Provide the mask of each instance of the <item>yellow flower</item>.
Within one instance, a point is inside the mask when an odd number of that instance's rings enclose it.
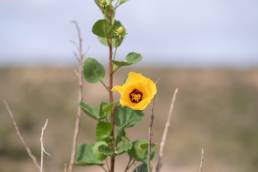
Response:
[[[107,4],[106,0],[99,0],[98,3],[101,8],[105,8]]]
[[[144,110],[148,105],[151,101],[157,92],[156,84],[151,80],[152,79],[147,78],[141,74],[133,72],[129,72],[128,77],[125,83],[121,86],[114,86],[111,91],[118,91],[120,95],[120,103],[122,106],[126,106],[132,109],[137,110]]]
[[[122,26],[119,27],[114,31],[115,35],[119,37],[123,37],[126,33],[125,32],[125,28]]]

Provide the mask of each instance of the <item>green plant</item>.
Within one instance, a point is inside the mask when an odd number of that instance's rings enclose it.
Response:
[[[103,15],[103,19],[98,20],[93,26],[92,31],[103,45],[107,46],[109,51],[108,60],[109,61],[107,70],[106,72],[103,65],[94,58],[90,57],[86,58],[83,64],[83,71],[84,79],[90,83],[96,83],[100,82],[106,89],[109,95],[109,101],[101,103],[98,108],[94,107],[83,101],[80,104],[81,109],[90,117],[97,121],[96,130],[96,142],[91,144],[81,144],[77,146],[75,164],[81,166],[94,165],[101,166],[105,171],[114,172],[116,157],[126,153],[130,159],[125,170],[127,172],[135,162],[140,162],[139,166],[134,169],[134,171],[143,172],[148,171],[149,160],[154,158],[157,149],[155,144],[149,145],[149,140],[146,139],[130,140],[126,133],[127,128],[133,127],[143,119],[144,115],[143,111],[151,101],[157,92],[155,83],[151,80],[140,74],[133,72],[129,73],[127,81],[121,86],[117,86],[113,87],[113,83],[114,73],[118,71],[120,68],[138,63],[142,58],[141,54],[134,52],[128,53],[124,60],[115,60],[115,53],[117,49],[122,43],[126,34],[126,30],[122,23],[115,18],[116,11],[119,6],[127,2],[127,0],[95,0],[96,3]],[[114,101],[113,91],[118,91],[121,97],[119,102]],[[103,80],[106,73],[110,84],[106,85]],[[106,160],[110,158],[110,165],[105,166]],[[110,167],[110,169],[106,169],[106,167]]]
[[[105,172],[115,172],[116,158],[123,154],[127,155],[129,160],[124,170],[126,172],[134,165],[139,164],[133,170],[133,172],[150,172],[154,169],[151,162],[155,157],[157,150],[156,145],[152,143],[152,128],[154,120],[154,102],[152,107],[152,111],[149,128],[149,135],[148,139],[143,139],[131,140],[127,135],[127,129],[135,126],[143,120],[146,107],[151,103],[157,92],[156,84],[150,79],[139,73],[133,72],[129,72],[126,81],[121,85],[113,86],[114,73],[118,72],[120,68],[136,64],[142,59],[141,54],[134,52],[129,52],[126,56],[124,60],[116,60],[115,55],[118,48],[122,43],[126,34],[126,30],[120,21],[115,20],[116,11],[119,6],[127,2],[127,0],[95,0],[104,17],[96,22],[93,26],[92,31],[103,45],[107,46],[109,51],[108,58],[108,66],[106,71],[103,65],[94,58],[88,57],[84,59],[85,55],[83,51],[81,31],[77,22],[73,20],[78,34],[78,45],[74,42],[77,49],[75,55],[78,61],[78,67],[75,73],[78,78],[78,106],[74,128],[70,160],[68,164],[65,164],[65,172],[73,172],[74,165],[83,166],[93,165],[102,167]],[[20,131],[11,108],[5,100],[4,104],[11,119],[17,135],[32,161],[36,169],[40,172],[44,172],[44,155],[49,155],[46,151],[44,145],[44,133],[48,123],[47,119],[41,131],[40,142],[41,149],[39,162],[27,144]],[[95,107],[87,103],[83,98],[83,79],[91,84],[100,83],[104,86],[109,96],[109,101],[102,100],[99,106]],[[82,111],[91,118],[96,119],[96,142],[88,144],[78,144],[77,145]],[[176,97],[177,88],[173,95],[167,120],[160,145],[157,163],[155,167],[155,172],[160,172],[162,164],[162,159],[169,126]],[[119,101],[115,100],[113,94],[116,90],[120,95]],[[106,85],[103,80],[106,74],[109,82]]]

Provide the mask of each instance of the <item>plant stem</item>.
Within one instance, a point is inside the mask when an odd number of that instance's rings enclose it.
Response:
[[[83,93],[84,91],[83,86],[84,88],[83,81],[83,73],[82,75],[83,69],[83,62],[84,58],[83,47],[83,41],[80,28],[78,23],[76,21],[71,22],[74,24],[77,32],[78,38],[78,45],[77,47],[75,42],[75,45],[77,48],[78,53],[75,54],[78,54],[74,57],[78,60],[78,66],[76,71],[75,69],[75,73],[78,79],[78,102],[76,118],[74,128],[72,143],[72,147],[71,151],[70,160],[68,165],[66,171],[71,172],[73,172],[73,166],[75,161],[76,147],[78,140],[80,129],[80,124],[81,112],[80,103],[83,99]]]
[[[109,53],[109,102],[111,103],[112,107],[111,115],[112,131],[112,143],[113,151],[115,148],[115,122],[114,105],[114,101],[112,89],[113,87],[113,68],[112,64],[113,54],[112,39],[108,39]],[[111,158],[110,167],[111,167],[110,172],[114,172],[115,170],[115,158],[114,154]]]
[[[132,166],[135,162],[136,161],[130,158],[124,172],[128,172],[128,171]]]
[[[154,116],[155,116],[154,111],[155,105],[156,95],[153,100],[152,108],[151,110],[151,114],[149,126],[149,137],[148,152],[148,160],[147,162],[148,172],[152,172],[151,157],[151,150],[152,152],[151,148],[153,136],[153,132]]]

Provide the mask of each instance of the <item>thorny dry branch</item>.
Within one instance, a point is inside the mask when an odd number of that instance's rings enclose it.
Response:
[[[170,127],[172,115],[173,115],[174,106],[176,98],[177,92],[178,92],[178,88],[176,88],[173,94],[172,101],[171,99],[171,104],[169,110],[168,116],[165,126],[162,137],[160,144],[159,154],[158,159],[158,161],[156,165],[156,172],[160,172],[161,168],[163,164],[163,159],[164,149],[167,137],[169,127]]]
[[[148,159],[147,163],[148,162],[147,164],[148,168],[148,172],[151,172],[152,171],[151,158],[151,148],[153,136],[153,127],[155,114],[154,114],[156,95],[153,100],[151,112],[149,127],[149,129],[148,133],[149,131],[148,135],[149,133],[148,139],[149,137],[148,150]]]
[[[48,120],[47,118],[43,127],[42,127],[40,140],[41,146],[41,152],[40,167],[40,172],[43,172],[44,171],[43,166],[44,168],[44,154],[48,155],[49,156],[51,155],[45,150],[44,143],[44,134],[48,124]]]
[[[202,172],[203,171],[204,157],[205,151],[203,147],[201,150],[201,157],[200,162],[199,171],[197,172]]]
[[[72,21],[76,29],[78,38],[78,46],[75,42],[75,46],[77,49],[78,53],[75,53],[75,57],[78,61],[78,67],[76,71],[76,75],[78,78],[78,88],[79,86],[78,93],[78,102],[77,113],[75,123],[73,136],[71,153],[70,157],[70,161],[68,165],[68,169],[65,169],[65,171],[70,172],[74,171],[73,170],[73,166],[75,159],[76,147],[80,130],[80,123],[81,113],[81,109],[79,105],[80,103],[83,99],[83,77],[82,75],[84,55],[83,48],[83,41],[80,28],[77,21]]]
[[[40,170],[40,166],[35,156],[32,152],[30,148],[25,141],[25,140],[22,135],[16,121],[13,113],[8,103],[6,102],[8,101],[3,101],[3,102],[10,117],[13,125],[16,131],[16,133],[18,137],[22,143],[28,155],[31,159],[34,165],[39,172]]]

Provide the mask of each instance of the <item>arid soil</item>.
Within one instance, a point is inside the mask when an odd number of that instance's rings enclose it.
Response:
[[[175,107],[175,116],[173,120],[165,150],[164,172],[182,172],[197,171],[200,159],[200,151],[203,146],[205,150],[204,172],[254,172],[258,170],[258,95],[258,70],[252,69],[247,70],[217,69],[180,69],[158,68],[134,68],[133,71],[141,72],[155,80],[159,80],[158,86],[159,90],[155,109],[154,142],[159,143],[166,118],[173,90],[178,86],[179,92]],[[15,113],[17,121],[26,140],[38,158],[40,147],[39,143],[40,131],[45,119],[49,118],[49,125],[46,131],[45,138],[46,149],[52,154],[45,160],[46,172],[61,172],[69,156],[77,102],[77,82],[72,68],[34,67],[28,68],[0,68],[0,99],[8,101]],[[22,146],[16,135],[10,120],[2,103],[0,103],[0,172],[31,172],[35,171]],[[101,84],[90,84],[86,83],[84,97],[87,102],[96,105],[102,100],[107,100],[107,94]],[[94,141],[94,120],[83,114],[80,137],[80,143],[89,143]],[[145,111],[145,119],[138,127],[129,130],[130,138],[147,137],[150,108]],[[122,70],[116,76],[115,83],[120,84],[126,77],[127,70]],[[76,167],[76,171],[100,171],[100,168],[86,167],[88,168]],[[118,171],[122,171],[126,161],[125,157],[121,157]]]

